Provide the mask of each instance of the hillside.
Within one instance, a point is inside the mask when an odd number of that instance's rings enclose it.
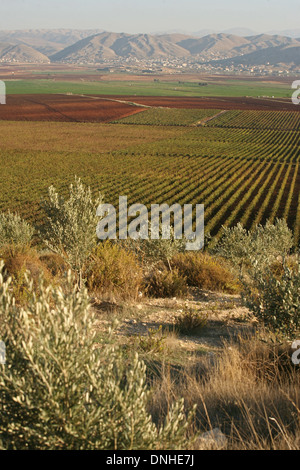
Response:
[[[241,64],[247,66],[264,65],[268,64],[269,65],[276,66],[280,65],[285,66],[293,65],[298,67],[300,64],[300,42],[298,41],[290,45],[287,45],[274,47],[270,47],[259,50],[246,54],[242,56],[238,56],[230,59],[221,60],[217,62],[220,65],[228,66],[229,65],[237,65]]]
[[[81,63],[100,63],[103,59],[122,58],[151,59],[166,58],[179,58],[195,56],[205,60],[219,60],[239,57],[259,51],[266,50],[264,54],[258,56],[258,60],[262,60],[264,56],[269,63],[268,53],[272,52],[273,48],[281,48],[284,63],[284,54],[286,50],[289,55],[289,47],[295,47],[299,45],[299,40],[277,35],[271,36],[266,34],[254,36],[243,37],[230,34],[210,34],[200,38],[177,33],[157,35],[140,34],[134,35],[122,33],[113,33],[105,32],[81,40],[51,56],[51,61],[56,62]],[[287,63],[292,62],[288,56]]]
[[[245,38],[229,34],[211,34],[201,38],[190,38],[179,42],[180,46],[188,50],[192,55],[205,54],[222,54],[236,55],[235,49],[245,44],[249,44],[249,41]]]
[[[36,50],[29,46],[22,44],[14,45],[6,43],[0,43],[0,62],[6,62],[29,63],[48,63],[50,62],[49,58],[45,55]]]
[[[228,64],[263,65],[268,63],[272,65],[281,64],[297,66],[299,62],[299,39],[278,35],[263,34],[247,36],[246,37],[228,33],[208,34],[202,37],[192,36],[180,33],[170,33],[153,35],[147,34],[136,34],[105,32],[98,30],[81,30],[59,29],[50,30],[0,31],[0,61],[5,62],[13,62],[42,63],[55,62],[74,64],[99,64],[106,60],[118,60],[135,59],[139,60],[176,59],[192,58],[193,59],[227,66]]]
[[[70,62],[77,61],[87,61],[90,63],[97,63],[99,60],[114,57],[134,57],[138,59],[166,57],[172,56],[175,57],[183,57],[190,54],[188,51],[170,40],[164,37],[157,36],[153,36],[146,34],[131,35],[123,33],[103,33],[82,40],[50,57],[52,61],[66,61]]]
[[[55,29],[51,30],[45,29],[38,29],[36,30],[12,30],[0,31],[0,42],[7,42],[14,45],[23,44],[30,46],[47,56],[51,55],[84,38],[95,34],[99,34],[102,30],[86,30],[64,29]]]

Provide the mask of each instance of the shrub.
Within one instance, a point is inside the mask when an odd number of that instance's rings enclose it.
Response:
[[[278,259],[272,263],[271,263],[269,267],[268,267],[271,272],[275,276],[279,279],[281,278],[284,273],[285,269],[285,267],[288,267],[292,272],[296,272],[298,268],[298,262],[297,255],[292,255],[286,257],[282,259]]]
[[[150,273],[145,281],[144,286],[146,291],[149,296],[158,298],[171,297],[181,297],[186,295],[188,288],[186,278],[180,274],[178,270],[174,268],[171,272],[166,268],[161,269],[163,270],[156,269]]]
[[[125,243],[127,247],[137,253],[141,260],[150,266],[154,266],[158,264],[164,263],[166,267],[171,270],[170,261],[175,254],[185,251],[186,241],[185,239],[175,239],[174,230],[172,226],[170,228],[170,239],[162,239],[162,228],[160,225],[159,235],[160,239],[151,239],[151,224],[149,224],[149,239],[138,239],[136,240],[128,239]]]
[[[264,226],[258,224],[253,231],[248,231],[239,223],[234,228],[223,227],[223,235],[221,239],[211,252],[231,261],[233,265],[239,267],[242,275],[242,268],[246,266],[251,267],[254,262],[258,262],[261,266],[268,266],[275,261],[279,257],[285,257],[290,251],[293,246],[293,233],[288,227],[284,219],[277,219],[273,225],[268,220]]]
[[[158,329],[154,329],[150,328],[148,331],[146,336],[140,336],[137,344],[137,348],[141,350],[144,353],[149,353],[153,354],[162,353],[166,348],[165,342],[166,336],[162,334],[162,325],[160,325]]]
[[[128,251],[117,244],[109,241],[98,245],[92,252],[84,269],[83,274],[86,279],[87,286],[89,291],[101,294],[109,294],[116,295],[120,298],[127,299],[136,299],[141,288],[143,280],[143,276],[142,269],[134,253]]]
[[[18,214],[13,214],[9,212],[7,213],[0,213],[0,247],[8,244],[10,245],[15,244],[13,245],[25,246],[30,244],[34,233],[34,229],[30,225],[30,224],[23,220],[21,218]]]
[[[196,333],[206,326],[207,322],[207,316],[200,312],[192,308],[188,308],[176,319],[175,326],[176,331],[181,334],[187,335]]]
[[[69,194],[69,198],[66,199],[58,194],[53,186],[48,187],[48,200],[44,200],[41,204],[46,216],[43,225],[39,227],[41,236],[46,245],[54,252],[60,255],[78,275],[78,284],[82,286],[82,268],[87,258],[96,244],[96,227],[99,219],[96,215],[97,206],[102,202],[101,195],[95,202],[92,197],[91,189],[84,186],[79,178],[75,178],[75,183],[70,185]]]
[[[59,255],[55,253],[51,252],[42,252],[39,257],[44,266],[48,269],[52,275],[52,276],[60,278],[64,276],[68,271],[68,267],[66,263],[63,258]]]
[[[38,287],[40,276],[44,277],[44,281],[48,286],[53,280],[53,276],[41,259],[38,252],[34,249],[29,247],[13,246],[7,245],[0,250],[0,259],[2,259],[5,265],[5,269],[4,272],[6,277],[11,277],[11,286],[12,292],[18,303],[24,304],[28,301],[30,294],[28,288],[27,275],[30,275],[35,291]]]
[[[89,308],[89,300],[85,290],[77,290],[71,277],[66,281],[64,291],[60,288],[46,288],[40,285],[40,293],[23,308],[17,307],[10,293],[10,282],[4,282],[0,271],[0,339],[6,344],[6,365],[1,365],[0,384],[0,437],[1,447],[5,449],[60,450],[109,450],[152,449],[156,448],[179,449],[186,446],[186,430],[192,415],[186,419],[183,409],[183,401],[176,402],[167,415],[165,424],[158,429],[153,422],[147,410],[149,391],[146,386],[145,366],[136,355],[126,360],[122,349],[111,341],[105,341],[95,349],[93,324],[95,319]],[[33,289],[29,282],[28,289]]]
[[[239,291],[239,285],[234,276],[225,266],[223,266],[219,260],[205,253],[197,252],[187,252],[183,254],[179,254],[172,258],[171,263],[172,268],[177,269],[180,275],[186,277],[188,285],[204,289],[233,293]]]
[[[281,334],[287,337],[293,337],[299,331],[300,323],[300,314],[299,310],[300,300],[300,266],[298,261],[297,269],[288,267],[283,263],[282,268],[283,274],[279,275],[278,271],[274,273],[271,269],[262,269],[257,265],[253,277],[253,281],[250,285],[245,283],[244,286],[243,298],[247,307],[252,310],[258,319],[262,320],[264,324],[272,330]]]

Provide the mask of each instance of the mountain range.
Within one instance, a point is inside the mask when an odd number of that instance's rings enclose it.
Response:
[[[25,44],[20,43],[15,45],[8,43],[0,43],[0,58],[1,62],[6,62],[29,63],[49,63],[50,59],[45,55],[37,50]]]
[[[86,37],[101,33],[104,30],[86,30],[64,29],[39,29],[35,30],[12,30],[0,31],[0,42],[6,42],[14,45],[21,44],[27,45],[48,56],[49,56],[78,41]]]
[[[0,31],[0,62],[7,62],[48,63],[99,64],[104,60],[133,58],[138,60],[173,59],[194,57],[203,62],[213,61],[224,65],[228,64],[261,65],[269,63],[271,65],[284,64],[295,66],[300,65],[300,39],[281,35],[257,34],[246,36],[228,33],[213,33],[202,36],[194,36],[181,33],[147,34],[135,34],[106,32],[99,30],[82,30],[61,29],[57,30],[38,30]]]

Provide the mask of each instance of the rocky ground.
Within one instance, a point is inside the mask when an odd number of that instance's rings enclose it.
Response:
[[[165,346],[180,354],[180,350],[186,356],[194,357],[200,355],[213,354],[221,351],[225,343],[243,334],[250,334],[254,327],[256,321],[251,315],[247,308],[242,305],[240,296],[218,293],[196,289],[191,289],[187,298],[181,299],[176,298],[168,299],[151,299],[141,297],[138,302],[126,303],[109,302],[97,299],[93,300],[92,308],[97,312],[97,322],[96,327],[99,334],[110,326],[115,319],[118,323],[114,332],[122,343],[139,338],[147,338],[151,335],[159,337],[164,336]],[[186,335],[176,332],[176,321],[186,310],[192,310],[201,313],[206,323],[203,327],[193,331]]]

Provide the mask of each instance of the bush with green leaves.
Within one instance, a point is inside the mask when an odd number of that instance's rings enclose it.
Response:
[[[175,325],[175,329],[178,333],[182,334],[187,335],[195,334],[204,328],[207,324],[207,315],[195,309],[191,308],[186,308],[176,320]]]
[[[10,212],[6,213],[0,213],[0,247],[6,245],[14,245],[23,246],[28,245],[31,243],[34,233],[34,229],[29,223],[22,219],[19,215]]]
[[[269,220],[265,225],[257,225],[252,231],[248,231],[239,223],[233,228],[223,227],[223,235],[221,239],[212,250],[213,253],[230,261],[234,266],[239,267],[241,274],[244,267],[251,267],[255,262],[260,264],[261,267],[268,266],[275,261],[277,257],[284,257],[289,254],[293,246],[293,233],[288,227],[285,219],[277,219],[273,225]]]
[[[0,268],[0,339],[6,344],[6,364],[0,364],[0,444],[3,449],[64,450],[85,450],[102,449],[106,450],[155,449],[180,449],[186,446],[186,433],[194,412],[185,416],[183,401],[176,402],[167,415],[163,425],[155,425],[147,409],[149,391],[147,387],[145,366],[136,355],[128,356],[124,349],[116,344],[112,333],[99,344],[95,343],[94,315],[89,306],[89,300],[86,290],[76,290],[70,274],[63,287],[44,287],[42,281],[37,295],[33,290],[32,282],[28,281],[28,289],[32,291],[28,305],[22,308],[17,306],[10,292],[10,282],[2,279],[3,264]]]
[[[255,265],[253,279],[252,283],[248,284],[244,283],[244,290],[242,295],[246,305],[255,315],[260,320],[270,329],[286,337],[294,337],[299,332],[300,326],[300,265],[298,260],[297,267],[292,268],[283,263],[283,272],[280,277],[269,268],[263,269],[257,264]]]
[[[75,183],[70,185],[69,192],[69,198],[67,199],[57,193],[56,189],[52,185],[48,189],[48,199],[42,202],[41,206],[45,214],[45,219],[42,226],[39,227],[41,236],[45,244],[54,252],[60,255],[78,275],[80,286],[82,282],[81,278],[83,265],[97,242],[96,232],[96,228],[99,218],[96,214],[96,210],[98,206],[102,201],[101,195],[94,201],[90,187],[85,187],[79,178],[75,177]]]
[[[148,329],[147,334],[144,336],[138,335],[138,341],[136,341],[136,347],[144,353],[158,354],[163,352],[167,349],[165,344],[165,340],[167,336],[163,334],[162,325],[161,325],[156,329],[152,328]]]
[[[170,238],[166,239],[162,238],[162,227],[160,224],[159,235],[159,239],[151,239],[151,224],[149,224],[149,234],[148,239],[144,239],[140,238],[135,240],[133,239],[127,239],[124,244],[127,248],[136,252],[140,259],[148,265],[153,266],[163,262],[167,268],[171,271],[172,269],[170,261],[176,254],[184,252],[186,245],[186,238],[176,238],[174,232],[174,228],[170,226]]]

